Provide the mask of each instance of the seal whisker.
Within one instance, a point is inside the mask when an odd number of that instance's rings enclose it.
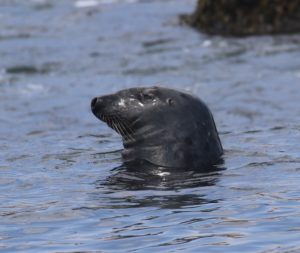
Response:
[[[134,132],[133,131],[126,120],[122,119],[119,118],[119,122],[122,124],[123,128],[127,129],[126,130],[126,133],[132,137],[133,137]]]
[[[133,136],[133,132],[128,126],[125,122],[125,121],[118,117],[117,116],[118,122],[120,126],[123,130],[126,136],[129,140],[134,140]]]
[[[115,130],[118,134],[122,135],[119,129],[116,124],[115,120],[113,116],[109,116],[108,118],[109,124],[110,127]]]
[[[103,121],[107,123],[107,125],[111,127],[113,129],[119,134],[123,136],[127,135],[124,130],[124,129],[121,128],[120,123],[116,115],[110,115],[98,114],[98,117],[103,120]]]
[[[110,117],[109,115],[109,120],[112,128],[119,134],[126,139],[128,136],[128,135],[125,130],[123,126],[122,126],[120,121],[116,115],[111,115]]]
[[[116,119],[118,126],[119,127],[122,134],[122,136],[127,137],[127,134],[124,128],[121,123],[118,119]]]
[[[111,118],[110,117],[106,117],[106,121],[108,125],[109,126],[113,129],[115,130],[113,122]]]
[[[127,132],[128,132],[128,137],[129,135],[131,140],[135,140],[134,136],[133,138],[134,134],[132,130],[128,125],[124,123],[124,126]]]
[[[122,129],[124,138],[126,139],[133,140],[132,136],[131,135],[128,131],[125,125],[124,125],[122,120],[118,117],[116,117],[116,119],[120,128]]]
[[[119,131],[122,136],[122,137],[126,138],[127,136],[127,135],[119,121],[118,118],[115,118],[116,123],[116,127],[117,127]]]
[[[117,132],[118,133],[122,136],[123,136],[123,134],[118,125],[119,124],[113,123],[112,123],[114,128]]]

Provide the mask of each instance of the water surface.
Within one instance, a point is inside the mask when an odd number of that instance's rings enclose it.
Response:
[[[299,154],[300,124],[299,90],[300,76],[300,36],[265,36],[240,39],[205,36],[178,24],[177,15],[193,11],[195,1],[164,0],[134,1],[89,1],[5,0],[0,3],[0,193],[0,252],[300,252],[300,158]],[[127,173],[121,165],[121,138],[93,116],[89,109],[90,99],[96,95],[107,94],[124,88],[154,84],[190,91],[203,99],[212,110],[225,150],[223,170],[205,174],[190,172],[178,172],[160,177],[148,177],[143,173]]]

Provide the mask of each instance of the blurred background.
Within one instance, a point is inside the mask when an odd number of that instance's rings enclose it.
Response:
[[[300,252],[300,189],[299,182],[300,158],[299,153],[300,119],[300,35],[268,35],[239,38],[207,35],[181,24],[179,17],[183,14],[194,13],[197,4],[194,0],[5,0],[0,0],[0,231],[0,252],[200,252]],[[205,101],[213,113],[225,151],[224,171],[203,175],[192,172],[176,173],[170,177],[157,179],[146,178],[141,174],[127,174],[122,169],[121,155],[122,143],[120,137],[109,128],[94,117],[90,111],[90,100],[95,96],[114,92],[123,88],[158,85],[185,90],[195,94]]]

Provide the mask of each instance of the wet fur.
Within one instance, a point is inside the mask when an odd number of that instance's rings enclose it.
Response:
[[[223,153],[223,150],[213,118],[211,113],[207,106],[198,98],[192,95],[175,90],[159,87],[147,87],[145,88],[134,88],[122,90],[114,94],[98,97],[93,99],[91,105],[92,111],[96,117],[105,122],[113,129],[122,136],[124,148],[122,155],[125,162],[144,160],[158,166],[176,168],[194,169],[203,171],[206,168],[219,162]]]

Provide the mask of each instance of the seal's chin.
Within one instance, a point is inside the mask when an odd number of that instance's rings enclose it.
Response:
[[[99,114],[95,114],[96,117],[107,124],[108,126],[114,130],[124,138],[127,139],[133,139],[133,131],[129,124],[126,120],[121,117],[117,115],[109,115]]]

